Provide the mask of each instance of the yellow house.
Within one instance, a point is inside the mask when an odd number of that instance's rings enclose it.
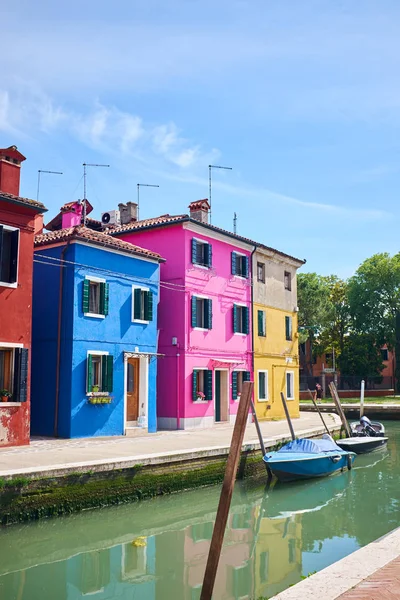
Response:
[[[297,295],[296,270],[306,262],[261,245],[258,245],[253,255],[253,312],[255,402],[257,416],[261,420],[284,418],[284,411],[280,395],[282,391],[288,402],[289,412],[292,417],[299,417],[299,362],[297,320]]]

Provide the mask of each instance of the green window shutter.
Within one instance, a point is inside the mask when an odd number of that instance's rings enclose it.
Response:
[[[191,303],[191,324],[193,328],[197,326],[197,305],[196,300],[197,300],[196,296],[192,296]]]
[[[236,254],[237,253],[233,252],[231,254],[231,269],[232,275],[235,275],[236,273]]]
[[[249,315],[249,307],[243,307],[244,309],[244,331],[243,333],[249,334],[250,330]]]
[[[19,233],[20,231],[16,230],[11,233],[11,258],[9,283],[15,283],[17,280],[18,255]]]
[[[198,370],[193,370],[192,379],[192,400],[195,401],[197,400],[197,384]]]
[[[237,387],[238,373],[235,371],[233,371],[232,374],[232,399],[235,400],[237,399],[238,390]]]
[[[212,374],[213,374],[212,370],[208,370],[204,372],[204,378],[205,396],[206,400],[212,400]]]
[[[258,336],[262,336],[264,335],[263,328],[263,312],[262,310],[258,310]]]
[[[83,313],[88,313],[89,311],[89,293],[90,281],[86,278],[83,283]]]
[[[192,238],[192,264],[197,264],[197,240],[194,238]]]
[[[243,381],[250,381],[251,379],[251,375],[250,371],[244,371],[243,374]]]
[[[86,393],[91,392],[92,372],[92,356],[90,353],[87,357],[87,376],[86,389]]]
[[[265,377],[265,373],[263,372],[259,372],[259,382],[258,380],[259,388],[258,393],[259,399],[265,399],[266,397]]]
[[[233,308],[233,332],[236,333],[237,331],[237,312],[238,308],[234,303]]]
[[[141,319],[141,298],[142,290],[139,288],[135,288],[134,291],[134,319]]]
[[[114,360],[112,355],[102,355],[102,391],[111,393],[113,390],[113,364]]]
[[[149,292],[146,292],[145,303],[145,309],[144,320],[149,321],[149,322],[153,320],[153,294],[151,291],[147,291]]]
[[[292,328],[291,317],[287,316],[285,316],[285,326],[286,340],[291,340],[292,338]]]
[[[108,315],[109,305],[109,284],[102,282],[100,284],[100,314],[107,316]]]
[[[249,277],[249,257],[245,256],[244,258],[243,256],[243,276],[247,278]]]
[[[16,402],[25,402],[27,399],[28,373],[28,349],[22,348],[16,348],[14,356],[14,387],[13,400]]]
[[[207,266],[211,267],[212,265],[212,246],[211,244],[207,244],[206,248],[207,258]]]
[[[213,300],[209,299],[205,302],[207,302],[207,327],[208,329],[212,329],[212,301]]]

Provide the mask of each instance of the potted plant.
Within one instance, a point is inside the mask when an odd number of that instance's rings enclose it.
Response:
[[[204,400],[205,398],[205,394],[203,392],[199,391],[197,393],[197,400],[200,401]]]
[[[95,393],[99,392],[99,387],[98,385],[94,385],[93,387],[92,385],[92,392],[96,392]]]
[[[12,396],[12,394],[6,389],[2,389],[4,390],[0,390],[0,395],[2,403],[3,402],[7,402]]]

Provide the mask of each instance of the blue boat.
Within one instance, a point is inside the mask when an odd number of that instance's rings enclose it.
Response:
[[[290,481],[294,480],[321,477],[329,475],[347,468],[350,470],[355,458],[355,453],[343,450],[337,445],[330,435],[325,434],[321,439],[308,439],[302,438],[293,440],[284,446],[277,452],[266,453],[263,459],[267,465],[267,469],[281,481]]]

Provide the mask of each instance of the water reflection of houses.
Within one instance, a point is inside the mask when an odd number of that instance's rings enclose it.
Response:
[[[29,536],[26,528],[5,530],[0,553],[0,597],[9,600],[41,600],[46,597],[61,600],[76,600],[89,597],[100,600],[130,600],[134,598],[157,600],[198,600],[212,535],[215,512],[209,512],[206,507],[218,504],[214,492],[210,490],[210,497],[201,496],[201,504],[194,495],[192,512],[175,498],[176,505],[167,502],[166,506],[150,503],[135,507],[122,507],[108,511],[78,515],[65,520],[42,523],[32,527]],[[300,515],[270,520],[260,510],[259,493],[247,494],[233,505],[229,519],[215,586],[215,597],[221,600],[249,600],[281,590],[283,586],[299,580],[301,571],[301,526]],[[161,510],[162,515],[157,513],[157,505]],[[172,513],[167,510],[169,503]]]

